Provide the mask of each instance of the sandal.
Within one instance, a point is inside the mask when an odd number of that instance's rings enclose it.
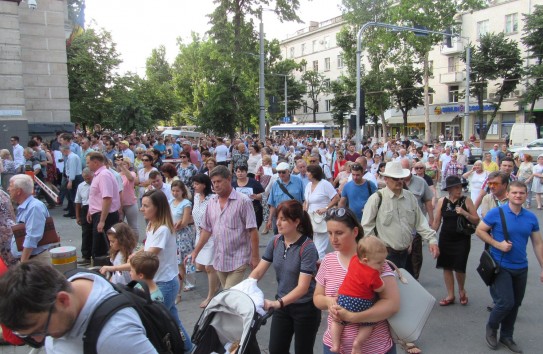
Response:
[[[463,305],[467,305],[469,300],[467,296],[465,290],[462,295],[462,293],[460,293],[460,304]]]
[[[439,305],[442,306],[448,306],[455,303],[455,298],[453,297],[454,298],[450,299],[445,298],[441,300],[440,299]]]
[[[422,351],[415,343],[409,342],[398,341],[398,343],[407,353],[412,354],[418,354],[422,353]]]

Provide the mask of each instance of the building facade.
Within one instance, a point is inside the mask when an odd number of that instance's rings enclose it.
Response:
[[[66,45],[66,34],[72,30],[68,18],[66,0],[37,0],[37,8],[30,8],[27,1],[17,1],[0,0],[0,126],[0,148],[7,148],[9,144],[9,136],[18,135],[25,146],[29,133],[40,133],[45,135],[58,129],[65,129],[72,126],[70,122],[70,106],[69,102]]]
[[[479,129],[476,114],[479,108],[473,97],[470,97],[468,130],[464,131],[464,100],[461,96],[466,87],[466,68],[461,58],[468,43],[468,39],[454,38],[452,42],[452,48],[442,45],[435,46],[429,55],[429,64],[432,74],[429,80],[429,85],[434,91],[429,98],[430,119],[432,139],[440,135],[455,137],[462,135],[465,139],[472,134],[476,135]],[[337,79],[346,69],[341,58],[342,50],[336,45],[336,36],[345,23],[340,16],[320,23],[312,22],[310,27],[299,31],[281,42],[283,57],[307,62],[307,69],[316,68],[331,81]],[[532,14],[535,5],[543,5],[543,0],[496,0],[482,10],[458,14],[454,17],[460,25],[462,37],[468,37],[470,42],[476,47],[481,34],[505,32],[507,38],[517,42],[521,51],[525,67],[533,63],[533,59],[527,59],[528,54],[521,41],[523,33],[523,14]],[[502,102],[501,107],[487,134],[487,141],[497,140],[509,133],[514,122],[525,122],[525,109],[517,105],[518,97],[524,93],[524,88],[520,83],[513,94]],[[425,123],[424,106],[409,111],[408,129],[411,134],[424,136]],[[403,122],[402,113],[394,108],[385,112],[385,119],[390,128],[389,133],[393,135],[403,130]],[[323,95],[319,101],[317,120],[323,122],[333,121],[330,112],[330,95]],[[494,83],[490,82],[485,99],[484,112],[490,114],[493,109],[492,104],[495,94]],[[307,121],[313,118],[309,109],[300,109],[294,116],[296,121]],[[536,103],[536,118],[543,113],[543,101]]]

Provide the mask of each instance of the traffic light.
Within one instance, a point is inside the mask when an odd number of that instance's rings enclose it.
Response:
[[[279,106],[278,101],[276,96],[269,96],[269,100],[268,113],[272,114],[274,113],[278,113],[279,111]]]

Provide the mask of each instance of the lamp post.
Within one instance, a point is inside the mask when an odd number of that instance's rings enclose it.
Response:
[[[390,29],[394,31],[406,31],[424,34],[436,34],[449,37],[458,37],[469,40],[469,38],[445,32],[441,32],[411,27],[399,26],[377,22],[367,22],[362,26],[358,32],[357,37],[356,66],[357,83],[356,88],[357,89],[356,96],[357,113],[356,126],[356,144],[357,150],[360,146],[361,139],[360,130],[360,116],[359,118],[361,99],[361,60],[362,34],[368,27],[380,27]],[[466,90],[464,118],[464,132],[467,134],[469,114],[469,91],[470,63],[471,49],[468,44],[466,56]],[[426,116],[425,126],[429,129],[429,120]]]
[[[265,89],[264,66],[265,56],[264,49],[264,26],[262,18],[262,10],[261,8],[260,17],[259,37],[260,43],[260,47],[259,84],[259,135],[260,141],[265,142],[266,131],[265,122]]]

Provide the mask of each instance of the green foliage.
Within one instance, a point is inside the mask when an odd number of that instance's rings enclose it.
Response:
[[[84,127],[91,126],[97,123],[104,124],[111,116],[111,102],[108,91],[114,80],[114,71],[121,62],[110,33],[102,29],[97,30],[89,27],[83,34],[75,38],[67,49],[68,84],[71,109],[71,116],[73,121],[79,123]]]
[[[530,107],[528,116],[531,118],[534,110],[535,102],[539,99],[543,97],[543,82],[541,79],[543,75],[543,6],[536,4],[533,13],[524,16],[524,35],[521,40],[526,47],[530,58],[535,59],[535,63],[528,66],[526,74],[526,93],[519,99],[518,106],[523,107],[530,104]]]
[[[301,70],[301,65],[290,59],[279,61],[281,56],[270,59],[271,65],[266,65],[267,70],[266,71],[265,81],[266,93],[267,99],[271,96],[278,97],[282,107],[280,107],[280,113],[268,118],[269,126],[278,122],[276,118],[284,116],[284,75],[287,75],[287,84],[288,106],[287,111],[289,114],[302,106],[302,96],[306,93],[306,88],[304,84],[294,78],[293,73]],[[277,45],[276,49],[279,49],[278,41],[274,40],[273,43]],[[268,57],[273,58],[270,54]]]
[[[355,101],[355,96],[351,88],[351,84],[348,78],[344,76],[340,76],[339,78],[331,83],[330,91],[334,96],[331,103],[332,107],[331,113],[335,124],[340,125],[340,131],[342,131],[345,124],[345,119],[352,111]]]
[[[483,127],[480,131],[480,136],[481,140],[485,140],[488,131],[499,109],[504,98],[514,91],[523,74],[521,54],[517,43],[505,37],[504,33],[493,34],[489,33],[481,37],[476,48],[472,46],[471,53],[470,90],[470,95],[476,98],[479,108],[477,113],[479,122],[479,127]],[[484,128],[484,120],[483,107],[485,98],[483,94],[487,93],[489,81],[499,81],[494,85],[496,89],[494,105],[494,109]],[[463,61],[466,59],[464,54]]]
[[[313,122],[316,123],[316,116],[318,109],[319,96],[328,92],[328,88],[326,85],[327,81],[325,76],[317,71],[311,70],[306,70],[301,77],[301,82],[305,85],[306,89],[306,93],[308,98],[312,103],[312,107],[308,107],[312,110],[313,118]]]

